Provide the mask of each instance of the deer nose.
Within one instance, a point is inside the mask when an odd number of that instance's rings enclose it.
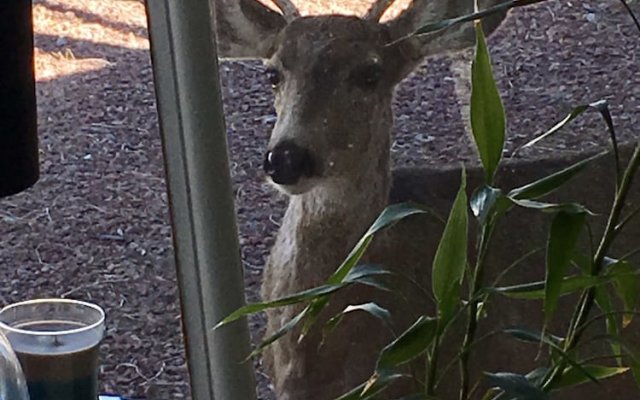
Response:
[[[265,172],[276,184],[287,185],[291,185],[297,183],[300,178],[304,176],[310,176],[313,174],[314,164],[310,151],[289,141],[285,141],[278,144],[272,149],[266,153],[263,167]]]

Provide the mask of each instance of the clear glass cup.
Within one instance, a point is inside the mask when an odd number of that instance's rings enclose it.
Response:
[[[0,400],[29,400],[25,378],[17,358],[4,334],[0,330]]]
[[[105,314],[103,310],[95,304],[75,300],[61,299],[38,299],[12,304],[0,310],[0,329],[6,336],[22,366],[31,400],[98,400],[98,380],[99,345],[104,335]]]

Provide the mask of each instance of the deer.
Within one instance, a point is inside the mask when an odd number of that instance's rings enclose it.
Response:
[[[219,57],[223,59],[265,59],[267,77],[274,89],[277,118],[265,153],[263,169],[267,179],[290,199],[264,270],[262,299],[274,299],[323,284],[382,210],[390,203],[409,201],[423,202],[446,215],[460,180],[460,168],[445,168],[438,170],[393,169],[390,156],[393,124],[392,103],[395,87],[429,57],[463,51],[476,44],[473,23],[462,24],[425,36],[408,36],[423,24],[471,13],[474,9],[474,0],[414,0],[394,18],[382,23],[381,19],[393,0],[376,0],[363,16],[327,15],[303,16],[290,0],[273,0],[280,12],[253,0],[215,0],[215,22]],[[296,331],[273,343],[264,353],[264,362],[279,400],[327,400],[337,397],[371,377],[378,351],[394,337],[368,315],[353,315],[326,338],[316,328],[299,343]],[[366,255],[364,261],[384,265],[411,276],[427,290],[431,287],[428,273],[443,226],[434,218],[422,216],[406,220],[377,236]],[[514,368],[524,372],[537,355],[537,347],[502,339],[488,339],[470,362],[492,372]],[[510,238],[511,253],[496,252],[489,255],[493,277],[513,261],[518,247],[529,250],[534,237],[544,241],[546,232],[539,216],[524,211],[516,222],[501,232],[495,240]],[[350,305],[373,300],[394,311],[407,304],[389,294],[357,285],[333,297],[323,320]],[[482,321],[486,332],[498,326],[526,325],[542,318],[541,307],[529,303],[493,314]],[[500,184],[513,187],[562,166],[567,160],[552,160],[527,166],[503,168]],[[294,317],[301,308],[291,307],[267,311],[267,335],[272,334]],[[457,398],[460,383],[453,374],[441,380],[442,399]],[[484,32],[489,36],[503,23],[508,13],[498,13],[482,20]],[[530,280],[545,274],[535,256],[518,278]],[[394,312],[394,323],[400,330],[415,320],[411,312]],[[626,381],[615,387],[618,400],[635,398]],[[483,176],[478,166],[468,168],[469,187],[481,182]],[[421,312],[434,311],[432,302],[417,301],[411,305]],[[591,390],[578,393],[588,399],[602,398],[603,392]],[[405,298],[425,297],[413,287],[406,287]],[[566,191],[586,193],[588,185],[578,183]],[[608,204],[604,189],[602,195],[590,194],[595,203]],[[407,382],[392,390],[405,394],[415,382]],[[479,2],[483,10],[499,1],[489,0]],[[444,352],[453,357],[458,350],[452,346]],[[608,171],[605,161],[598,167]]]

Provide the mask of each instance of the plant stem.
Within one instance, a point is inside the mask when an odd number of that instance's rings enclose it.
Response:
[[[469,374],[468,365],[470,354],[470,348],[475,338],[477,327],[478,300],[476,295],[482,287],[484,272],[484,263],[489,245],[492,237],[495,225],[495,218],[490,218],[487,224],[482,227],[480,240],[478,247],[479,251],[470,284],[470,290],[469,297],[470,301],[466,331],[461,348],[460,365],[461,383],[459,395],[459,400],[466,400],[469,393]]]
[[[634,176],[640,166],[640,142],[636,146],[626,169],[618,190],[615,196],[603,235],[592,261],[591,268],[591,275],[596,276],[601,272],[603,265],[603,261],[608,252],[610,247],[618,232],[616,226],[620,218],[624,204]],[[566,343],[563,349],[565,352],[569,352],[576,346],[585,330],[579,328],[586,322],[595,301],[595,288],[591,288],[582,294],[575,312],[570,323]],[[561,376],[566,366],[566,361],[562,360],[559,365],[552,369],[547,378],[545,378],[543,388],[548,390],[554,382]]]
[[[461,356],[461,352],[459,354],[451,359],[445,366],[441,371],[440,375],[437,381],[435,386],[436,390],[448,372],[455,364],[459,362]],[[496,335],[497,334],[501,334],[503,330],[494,330],[476,339],[471,345],[471,347],[476,346],[484,340]]]
[[[616,231],[621,231],[632,219],[638,215],[640,215],[640,207],[638,207],[635,209],[626,216],[616,227]]]
[[[634,176],[640,164],[640,142],[636,147],[624,175],[618,192],[615,197],[611,212],[609,216],[603,237],[597,250],[594,256],[594,262],[592,265],[592,275],[598,275],[602,268],[602,262],[608,251],[610,246],[617,234],[616,227],[619,220]]]
[[[462,346],[462,353],[460,358],[461,378],[461,386],[459,396],[459,400],[466,400],[469,388],[469,374],[468,369],[469,353],[467,350],[470,346],[476,333],[477,325],[477,320],[474,314],[477,313],[477,302],[471,305],[469,312],[469,318],[466,332]]]
[[[425,393],[429,396],[435,396],[436,378],[436,374],[438,366],[439,346],[440,338],[439,334],[434,338],[434,343],[428,362],[429,364],[427,370],[427,383],[426,381],[427,393]]]
[[[638,248],[636,248],[623,255],[622,259],[628,259],[638,254],[640,254],[640,247]]]

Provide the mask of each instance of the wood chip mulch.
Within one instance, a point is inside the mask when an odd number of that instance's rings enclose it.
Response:
[[[0,305],[35,297],[58,296],[94,301],[107,309],[108,331],[102,349],[101,383],[103,391],[163,400],[189,398],[188,379],[182,340],[162,159],[149,56],[144,6],[141,1],[35,0],[34,5],[42,179],[30,190],[0,201]],[[604,98],[609,101],[621,139],[627,141],[640,136],[640,37],[618,1],[552,1],[516,11],[502,29],[489,42],[509,118],[507,157],[516,146],[563,118],[572,106]],[[271,104],[272,96],[259,62],[224,62],[221,66],[229,142],[248,300],[258,300],[261,270],[286,202],[265,183],[261,170],[262,155],[275,117]],[[396,120],[393,156],[398,165],[432,165],[474,160],[454,92],[450,58],[432,58],[399,88],[395,101]],[[537,157],[566,152],[581,152],[607,144],[606,129],[595,114],[573,124],[566,133],[524,156]],[[259,373],[260,398],[271,399],[267,380]],[[254,337],[259,337],[264,321],[259,316],[250,320]],[[362,1],[334,0],[339,10]],[[631,2],[633,9],[640,14],[640,3]]]

